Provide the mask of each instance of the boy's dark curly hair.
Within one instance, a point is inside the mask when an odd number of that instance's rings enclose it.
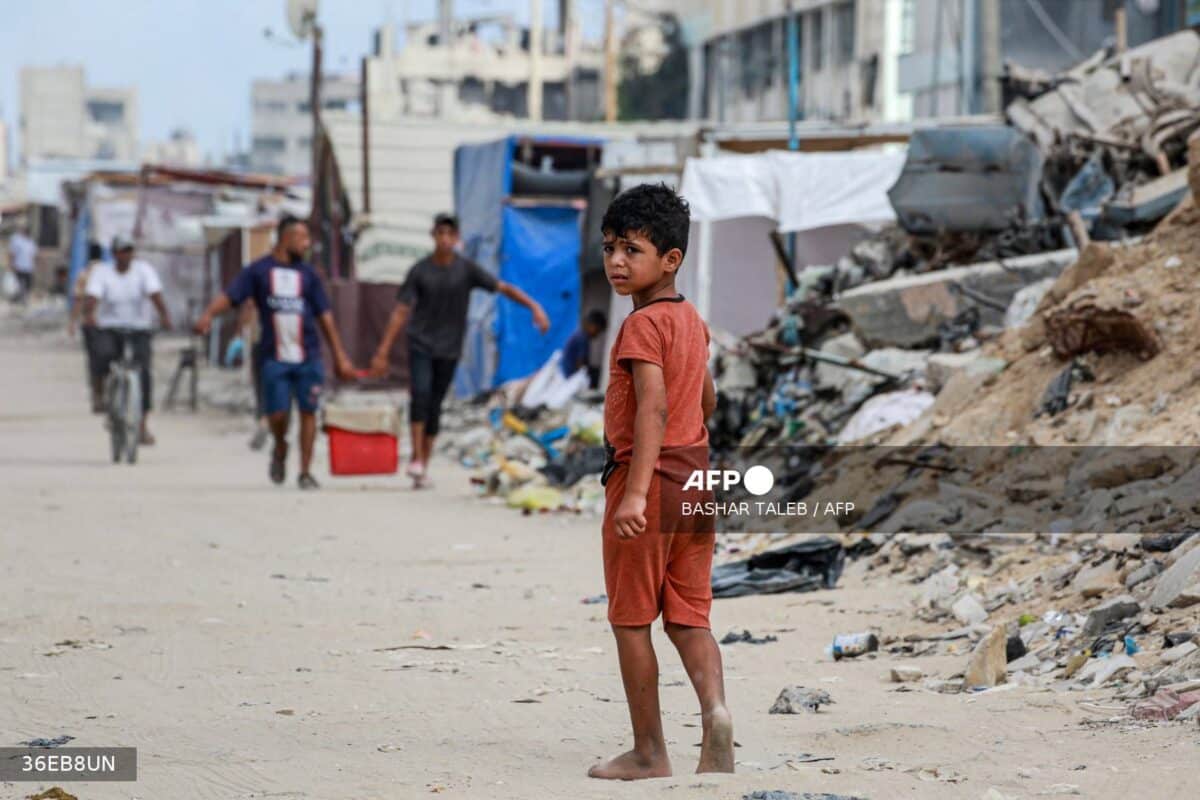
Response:
[[[641,234],[653,243],[661,255],[676,247],[686,255],[690,217],[688,203],[672,189],[663,183],[638,185],[619,194],[608,207],[601,222],[602,233],[621,236],[631,233]]]

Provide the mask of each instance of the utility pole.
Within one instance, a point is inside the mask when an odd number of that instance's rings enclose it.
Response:
[[[617,38],[615,28],[615,0],[605,0],[605,29],[604,38],[605,60],[604,78],[605,98],[605,120],[609,123],[615,122],[617,118]]]
[[[799,56],[797,23],[793,1],[788,0],[786,7],[787,15],[785,33],[787,37],[788,79],[788,149],[796,152],[799,148],[797,125],[799,113]],[[797,247],[796,233],[790,232],[788,238],[787,256],[788,260],[787,268],[790,276],[794,267]],[[795,289],[794,283],[789,276],[786,294],[790,296]]]
[[[797,122],[799,115],[799,60],[797,22],[794,9],[794,4],[792,0],[788,0],[786,26],[788,67],[788,112],[789,150],[799,150],[799,144],[797,134]]]
[[[310,108],[312,120],[312,133],[310,139],[312,164],[311,168],[310,183],[313,192],[312,197],[310,228],[315,234],[318,229],[318,198],[316,192],[320,168],[321,138],[321,119],[320,115],[321,101],[322,42],[323,32],[322,28],[314,17],[312,21],[313,53],[310,80]]]
[[[543,93],[542,88],[542,53],[543,47],[542,0],[530,0],[530,18],[529,47],[530,71],[527,92],[527,104],[528,114],[531,121],[541,121]]]

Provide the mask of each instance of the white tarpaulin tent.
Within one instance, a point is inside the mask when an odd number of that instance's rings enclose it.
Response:
[[[681,191],[691,205],[693,220],[699,222],[717,221],[750,216],[764,216],[776,220],[780,232],[789,233],[845,224],[879,225],[893,221],[895,217],[886,192],[896,182],[905,160],[905,153],[900,150],[802,153],[775,151],[751,155],[734,155],[689,159],[685,166]]]
[[[896,219],[886,193],[898,177],[906,158],[903,148],[839,152],[803,152],[771,151],[750,155],[723,155],[687,160],[679,191],[690,204],[693,222],[691,241],[680,282],[688,286],[701,314],[714,326],[740,335],[762,327],[779,302],[777,258],[768,237],[771,230],[797,234],[796,266],[828,263],[868,232]]]

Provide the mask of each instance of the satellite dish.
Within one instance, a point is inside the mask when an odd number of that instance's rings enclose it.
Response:
[[[318,0],[286,0],[286,13],[290,29],[297,38],[304,39],[310,35],[316,23]]]

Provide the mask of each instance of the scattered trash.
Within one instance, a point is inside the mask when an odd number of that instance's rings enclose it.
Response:
[[[518,487],[507,496],[508,507],[521,509],[526,512],[539,511],[549,511],[559,508],[563,503],[562,495],[559,490],[548,486],[531,486]]]
[[[735,630],[731,630],[720,640],[719,644],[726,645],[740,643],[745,643],[757,645],[771,643],[777,641],[777,637],[773,635],[767,635],[760,637],[756,637],[748,630],[743,629],[740,633]]]
[[[1065,367],[1048,385],[1034,414],[1035,418],[1044,415],[1053,416],[1066,409],[1070,403],[1071,389],[1074,383],[1093,380],[1094,376],[1085,362],[1077,358]]]
[[[803,592],[834,587],[841,573],[845,558],[841,543],[829,537],[815,537],[784,547],[758,554],[747,559],[715,566],[712,572],[713,598],[727,598],[758,594],[771,594],[785,592]]]
[[[799,686],[788,686],[783,689],[769,710],[769,714],[784,714],[817,713],[821,705],[829,705],[835,702],[825,690],[814,690]]]
[[[844,658],[853,658],[864,654],[879,651],[879,640],[875,634],[868,632],[863,633],[841,634],[834,637],[830,652],[835,660],[840,660]]]
[[[1133,719],[1166,721],[1174,719],[1186,710],[1200,702],[1200,691],[1185,692],[1181,694],[1166,688],[1160,688],[1153,696],[1134,705],[1131,711]]]
[[[18,743],[28,747],[35,748],[52,748],[59,747],[76,738],[69,735],[64,734],[51,739],[43,738],[37,738]]]

